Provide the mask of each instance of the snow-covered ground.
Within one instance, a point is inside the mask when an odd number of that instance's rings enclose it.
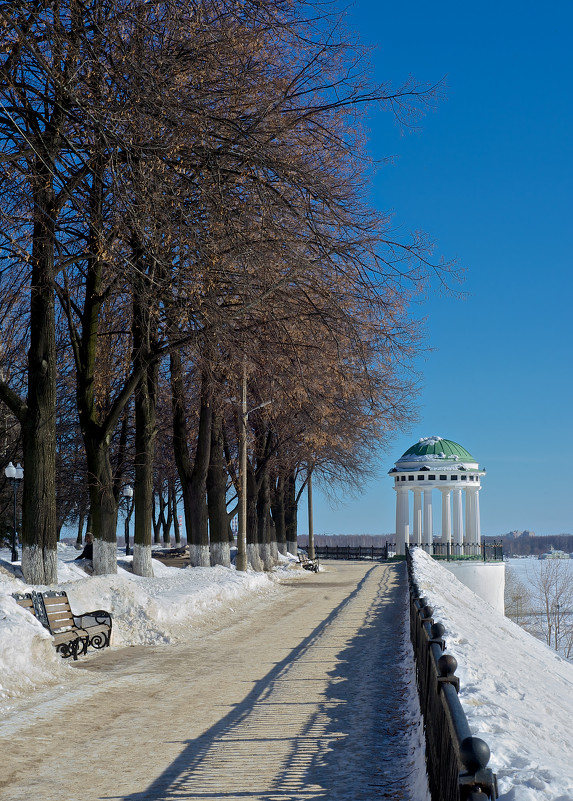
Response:
[[[499,613],[462,584],[448,571],[418,548],[414,555],[415,571],[420,588],[434,609],[434,620],[444,623],[447,652],[456,656],[461,687],[460,698],[473,734],[485,740],[491,749],[490,767],[497,773],[501,801],[573,801],[573,739],[570,734],[573,717],[573,664],[562,659],[555,652]]]
[[[132,558],[118,554],[118,572],[116,576],[88,577],[80,562],[75,562],[78,553],[73,547],[60,543],[58,547],[58,585],[49,589],[61,589],[67,591],[74,614],[80,614],[99,609],[111,611],[113,620],[112,647],[175,642],[195,630],[207,616],[224,614],[235,602],[254,594],[263,594],[276,591],[278,578],[296,561],[293,557],[285,558],[272,574],[248,572],[240,573],[231,568],[220,567],[185,569],[165,566],[157,560],[153,560],[154,578],[141,578],[126,570]],[[9,698],[19,697],[61,680],[70,667],[55,651],[49,634],[31,614],[17,605],[11,593],[31,591],[31,587],[12,574],[9,550],[0,550],[0,708]],[[306,571],[292,571],[292,575],[304,575]],[[48,588],[34,587],[40,591]]]
[[[447,650],[457,658],[461,689],[460,697],[473,733],[485,739],[492,751],[490,766],[497,774],[501,801],[573,801],[573,740],[570,733],[573,716],[573,666],[500,614],[463,585],[450,573],[419,549],[414,556],[418,583],[434,608],[434,617],[445,625]],[[167,644],[184,638],[189,631],[196,631],[208,617],[219,616],[250,596],[278,592],[277,578],[285,574],[292,562],[287,560],[272,574],[238,573],[232,568],[177,569],[154,562],[155,578],[138,578],[121,566],[130,560],[118,554],[119,570],[116,576],[88,577],[74,560],[77,554],[73,546],[59,545],[58,588],[68,591],[73,609],[79,613],[106,608],[114,614],[113,647],[141,644]],[[48,634],[30,614],[16,605],[10,594],[31,589],[10,572],[8,551],[0,551],[0,636],[0,708],[8,708],[11,700],[63,681],[71,666],[56,654]],[[292,570],[288,576],[311,575]]]

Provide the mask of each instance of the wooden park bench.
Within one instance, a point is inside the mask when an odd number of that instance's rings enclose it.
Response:
[[[297,555],[299,563],[301,564],[302,568],[316,573],[319,572],[319,559],[309,559],[307,553],[301,550],[299,550]]]
[[[189,566],[189,551],[188,547],[176,547],[178,548],[152,549],[152,558],[157,560],[167,566],[182,568]]]
[[[78,656],[86,654],[89,646],[99,650],[110,645],[112,622],[110,613],[99,610],[80,615],[73,615],[66,591],[50,591],[42,593],[16,593],[12,595],[19,605],[31,612],[53,636],[56,650],[62,657],[77,660]]]

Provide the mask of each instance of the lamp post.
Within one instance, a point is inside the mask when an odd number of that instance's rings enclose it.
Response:
[[[314,531],[313,522],[313,506],[312,483],[312,468],[310,468],[308,473],[307,488],[308,514],[308,557],[311,561],[315,559]]]
[[[13,489],[13,527],[11,549],[12,551],[11,558],[12,563],[18,561],[18,555],[16,545],[17,509],[17,494],[20,483],[23,479],[24,471],[19,463],[15,468],[11,461],[5,469],[5,475]]]
[[[124,526],[125,546],[125,556],[131,555],[132,552],[130,548],[129,531],[129,523],[131,515],[131,507],[133,495],[134,494],[132,485],[127,485],[123,486],[122,493],[126,506],[126,510]]]
[[[246,363],[244,360],[241,387],[241,398],[239,420],[239,476],[238,499],[239,503],[238,520],[237,552],[235,562],[236,571],[246,571],[248,566],[247,551],[247,427],[249,414],[270,404],[272,401],[267,401],[248,411],[247,406],[247,384]]]
[[[247,392],[246,367],[244,362],[241,386],[241,402],[239,440],[239,489],[238,494],[239,504],[237,550],[235,565],[238,571],[247,571],[247,538],[246,534],[247,518],[247,422],[248,418],[247,405]]]

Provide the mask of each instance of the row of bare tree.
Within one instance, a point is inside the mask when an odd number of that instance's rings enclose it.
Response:
[[[25,471],[22,512],[22,572],[29,583],[55,582],[58,526],[89,508],[97,575],[116,571],[116,525],[122,484],[133,480],[135,520],[134,572],[151,575],[152,508],[159,486],[180,487],[193,565],[228,562],[229,524],[237,488],[238,400],[241,377],[246,372],[249,399],[248,537],[252,564],[268,567],[278,547],[296,539],[296,499],[308,473],[356,482],[368,471],[373,446],[410,418],[413,383],[408,367],[419,342],[419,327],[408,317],[408,301],[450,268],[430,261],[428,241],[418,234],[397,242],[387,217],[371,210],[364,196],[369,166],[360,117],[369,104],[382,103],[405,125],[435,97],[434,89],[410,83],[398,90],[367,83],[365,53],[326,12],[282,0],[17,0],[0,3],[0,203],[2,352],[0,398],[16,423]],[[162,501],[162,514],[175,507]]]

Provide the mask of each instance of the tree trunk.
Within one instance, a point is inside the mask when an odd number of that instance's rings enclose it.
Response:
[[[202,380],[199,425],[195,459],[192,465],[188,447],[188,435],[186,422],[185,393],[181,357],[177,351],[170,354],[173,418],[173,443],[175,460],[182,488],[185,519],[191,566],[209,566],[208,522],[206,496],[206,481],[210,457],[211,421],[211,408],[210,387],[205,375]]]
[[[114,480],[108,444],[100,438],[99,426],[89,426],[89,430],[84,432],[84,440],[89,479],[90,507],[90,530],[94,535],[93,563],[94,574],[100,575],[117,573],[117,546],[116,535],[118,506],[114,491]]]
[[[135,451],[135,465],[134,508],[135,512],[133,562],[133,572],[137,575],[151,577],[153,573],[151,558],[152,508],[153,482],[153,465],[154,457],[157,385],[158,367],[154,365],[147,368],[136,392],[135,403]]]
[[[79,512],[77,532],[76,545],[76,550],[81,550],[81,546],[83,541],[83,527],[85,516],[83,512]]]
[[[258,493],[257,483],[254,472],[249,464],[247,470],[247,550],[248,562],[255,571],[261,572],[264,568],[260,555],[258,539],[257,503]]]
[[[286,524],[285,526],[285,485],[284,478],[281,474],[273,485],[271,492],[271,509],[275,530],[278,552],[285,557],[287,553]]]
[[[290,473],[286,480],[285,493],[285,523],[287,546],[287,551],[296,557],[298,548],[297,539],[297,510],[296,487],[296,479],[294,473]]]
[[[226,489],[227,473],[225,467],[223,451],[223,441],[222,418],[220,413],[214,412],[212,416],[210,463],[207,478],[207,491],[210,543],[211,565],[221,564],[227,567],[230,566],[230,528],[226,502]]]
[[[181,534],[177,504],[177,497],[176,484],[174,479],[170,478],[169,481],[169,501],[173,520],[174,532],[175,546],[180,548],[181,542]]]
[[[186,507],[186,522],[191,566],[210,567],[208,528],[208,516],[206,490],[206,483],[210,457],[211,415],[211,404],[210,393],[206,386],[202,386],[201,402],[198,433],[194,465],[187,487],[188,503]]]
[[[152,516],[153,538],[153,544],[158,545],[162,544],[161,530],[162,522],[162,508],[160,503],[158,503],[158,498],[156,493],[152,493]]]
[[[94,535],[94,550],[93,567],[96,575],[117,573],[117,522],[118,502],[115,492],[115,482],[110,453],[110,442],[115,424],[108,420],[101,423],[96,394],[97,350],[101,310],[104,263],[100,255],[104,247],[102,242],[104,186],[102,176],[104,163],[100,160],[94,167],[90,204],[90,233],[87,246],[84,304],[81,310],[81,333],[75,326],[69,296],[60,295],[67,317],[74,353],[76,376],[76,401],[86,456],[90,501],[90,514],[87,528]]]
[[[51,176],[40,161],[37,166],[38,182],[33,195],[34,211],[30,315],[30,346],[28,354],[28,387],[26,412],[20,420],[22,433],[24,469],[22,512],[22,570],[25,581],[30,584],[52,584],[57,582],[56,484],[55,477],[56,442],[56,375],[54,253],[56,209]]]
[[[160,504],[162,531],[163,529],[163,543],[164,547],[169,548],[171,547],[171,528],[173,521],[173,510],[170,499],[171,485],[171,479],[169,479],[167,486],[167,497],[165,498],[162,493],[159,495]]]
[[[258,482],[259,486],[256,505],[257,513],[257,540],[264,571],[271,571],[274,565],[271,550],[269,517],[270,519],[270,483],[268,465],[264,465]]]
[[[153,573],[151,554],[153,482],[153,468],[156,433],[156,409],[158,390],[158,362],[149,363],[149,358],[152,352],[152,317],[150,311],[151,302],[146,285],[133,287],[133,330],[134,366],[141,367],[143,372],[135,393],[135,471],[134,504],[135,515],[134,528],[133,570],[136,575],[151,577]],[[144,261],[136,257],[136,264]]]

